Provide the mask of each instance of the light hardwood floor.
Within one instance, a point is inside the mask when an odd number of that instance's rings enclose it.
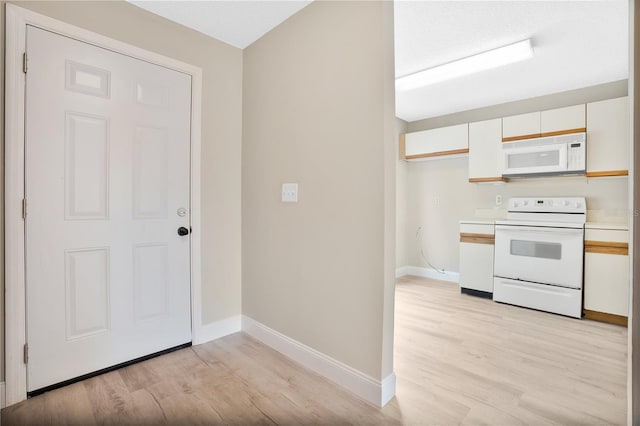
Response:
[[[397,401],[405,421],[415,424],[444,424],[537,425],[626,425],[627,328],[586,320],[579,320],[498,303],[489,300],[460,294],[458,286],[414,277],[403,277],[397,281],[395,329],[395,357],[394,368],[398,378]]]
[[[2,425],[93,424],[218,424],[340,425],[344,424],[381,425],[446,425],[469,424],[512,425],[582,424],[601,425],[625,424],[626,417],[626,329],[618,326],[568,318],[514,307],[460,294],[457,285],[412,277],[398,279],[396,299],[395,371],[398,377],[397,397],[382,410],[376,409],[244,334],[238,333],[203,345],[181,350],[35,397],[2,411]]]

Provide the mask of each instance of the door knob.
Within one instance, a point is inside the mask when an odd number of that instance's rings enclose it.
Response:
[[[178,235],[181,236],[185,236],[189,234],[190,232],[188,228],[184,227],[179,227],[177,231]]]

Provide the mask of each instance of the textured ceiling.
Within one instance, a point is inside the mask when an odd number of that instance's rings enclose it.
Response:
[[[401,76],[532,37],[535,54],[532,59],[422,88],[396,93],[396,114],[402,119],[412,121],[624,79],[628,76],[628,0],[518,1],[416,1],[396,0],[395,5],[395,34],[396,76]],[[311,2],[309,1],[249,1],[130,1],[135,5],[243,49]]]
[[[396,94],[396,111],[399,118],[411,121],[437,116],[624,79],[628,77],[628,2],[624,0],[602,1],[396,1],[395,6],[395,36],[396,76],[401,76],[532,37],[535,54],[532,59],[422,88]]]
[[[236,0],[232,1],[190,1],[186,0],[178,1],[161,1],[157,0],[133,1],[129,0],[130,3],[234,46],[243,49],[258,39],[311,2],[311,0],[298,0],[276,1],[271,0],[255,1]]]

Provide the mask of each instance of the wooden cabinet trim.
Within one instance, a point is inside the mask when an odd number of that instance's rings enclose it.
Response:
[[[538,138],[542,136],[539,132],[535,134],[521,135],[508,137],[504,137],[502,138],[502,142],[510,142],[522,140]]]
[[[401,134],[399,137],[399,158],[401,159],[406,158],[406,138],[405,134]]]
[[[595,177],[600,177],[621,176],[628,176],[628,170],[612,170],[608,171],[597,171],[591,172],[587,171],[586,173],[586,177],[588,178]]]
[[[460,233],[460,242],[465,243],[486,244],[490,245],[494,245],[495,240],[495,236],[491,234],[487,234],[465,233]]]
[[[507,179],[500,176],[498,177],[494,177],[474,178],[470,178],[467,180],[471,183],[495,182],[505,182],[508,180]]]
[[[623,326],[627,327],[628,321],[628,317],[624,316],[602,312],[588,310],[584,309],[584,318],[589,319],[596,321],[604,322]]]
[[[570,129],[558,131],[546,132],[541,133],[541,137],[547,137],[565,135],[569,134],[582,133],[586,133],[587,129],[585,128],[573,128],[575,129]]]
[[[459,154],[464,154],[469,152],[469,148],[461,149],[429,153],[411,155],[405,156],[405,159],[408,160],[426,158],[439,156],[443,156]]]
[[[624,242],[618,242],[596,241],[586,240],[584,244],[585,246],[585,252],[590,253],[596,253],[618,255],[628,255],[628,243]]]
[[[522,135],[502,138],[502,142],[510,142],[514,141],[530,139],[543,137],[547,137],[563,135],[578,133],[584,133],[588,130],[585,128],[577,128],[573,129],[570,129],[558,131],[547,132],[535,134]]]

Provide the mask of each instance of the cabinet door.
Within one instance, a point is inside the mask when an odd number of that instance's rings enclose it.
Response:
[[[594,311],[628,317],[629,293],[629,257],[625,255],[586,252],[585,257],[584,309]]]
[[[494,119],[469,124],[469,182],[497,181],[502,180],[501,176],[502,166],[501,156],[502,134],[502,119]]]
[[[581,104],[568,107],[549,110],[541,112],[540,120],[541,132],[542,134],[560,132],[571,130],[584,129],[586,126],[585,104]]]
[[[493,293],[493,269],[494,247],[494,224],[481,223],[463,223],[460,223],[460,263],[459,267],[460,273],[459,283],[461,288],[471,289],[489,293]]]
[[[493,266],[494,246],[489,244],[481,244],[460,242],[460,287],[470,289],[477,290],[489,293],[493,293]]]
[[[419,132],[407,133],[405,136],[405,155],[406,159],[414,159],[434,156],[458,154],[468,152],[468,124],[465,124],[434,129]]]
[[[526,138],[527,136],[532,137],[538,137],[541,131],[540,128],[540,112],[534,112],[532,113],[522,114],[503,118],[502,123],[502,129],[503,127],[502,136],[504,138],[515,138],[519,137]]]
[[[628,97],[622,97],[587,104],[587,177],[601,176],[624,175],[628,173],[630,152],[629,115]]]

